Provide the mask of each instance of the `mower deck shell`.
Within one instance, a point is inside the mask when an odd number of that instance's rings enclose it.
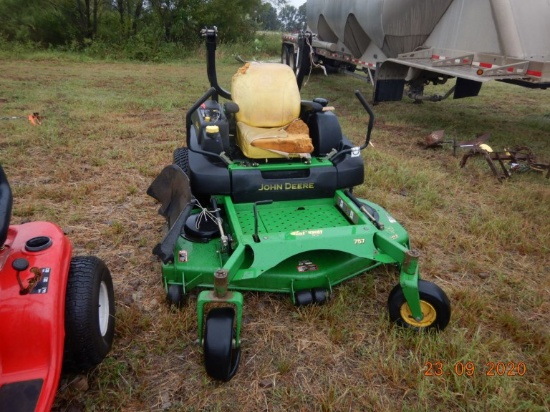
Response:
[[[375,238],[381,236],[378,230],[342,191],[337,191],[334,197],[273,202],[269,204],[256,205],[252,203],[233,203],[229,196],[217,197],[218,205],[224,213],[227,232],[232,234],[232,251],[224,253],[219,237],[209,240],[198,240],[181,235],[175,246],[174,261],[163,264],[163,277],[166,286],[173,284],[182,285],[184,292],[196,287],[213,288],[213,273],[220,268],[228,270],[229,289],[288,293],[307,288],[323,288],[329,290],[336,284],[382,264],[398,263],[393,257],[376,248]],[[409,239],[406,230],[381,207],[366,201],[362,201],[375,211],[386,228],[386,232],[391,234],[396,249],[408,247]],[[254,206],[257,210],[255,219]]]
[[[33,222],[20,225],[10,226],[4,247],[0,253],[0,410],[13,411],[49,411],[53,403],[62,367],[64,343],[65,297],[67,280],[72,250],[72,245],[59,227],[54,224],[46,222]],[[31,269],[39,268],[42,277],[27,293],[23,292],[18,277],[25,288],[34,275]],[[27,268],[19,271],[13,266],[16,259],[20,263],[26,260],[28,264]]]

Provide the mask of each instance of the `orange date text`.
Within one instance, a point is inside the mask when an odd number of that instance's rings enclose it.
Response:
[[[447,363],[440,361],[425,361],[423,372],[424,376],[447,376],[451,375],[471,377],[475,375],[490,376],[524,376],[527,372],[527,365],[523,362],[515,362],[511,361],[503,362],[487,362],[483,364],[479,364],[469,361],[460,361],[453,363]]]

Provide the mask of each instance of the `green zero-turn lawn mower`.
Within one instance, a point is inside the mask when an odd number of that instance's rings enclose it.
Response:
[[[409,249],[409,237],[403,227],[382,207],[352,195],[352,188],[363,183],[365,166],[359,152],[367,147],[374,122],[374,115],[362,95],[356,91],[356,96],[369,115],[366,139],[361,147],[356,147],[343,135],[337,118],[327,105],[326,99],[301,100],[294,71],[288,66],[276,63],[246,63],[233,78],[230,92],[219,86],[216,76],[215,55],[217,29],[203,29],[207,45],[207,69],[211,87],[186,113],[186,146],[175,150],[173,164],[165,168],[149,187],[148,193],[162,204],[159,211],[167,220],[169,230],[153,251],[162,261],[162,277],[170,304],[181,307],[186,294],[194,288],[201,288],[197,301],[199,343],[203,345],[206,372],[213,378],[226,382],[235,375],[239,362],[243,295],[238,291],[288,292],[296,305],[321,304],[329,299],[334,285],[383,264],[397,265],[400,269],[400,281],[389,294],[388,305],[390,320],[407,328],[443,330],[449,322],[451,309],[447,296],[437,285],[419,278],[418,253]]]

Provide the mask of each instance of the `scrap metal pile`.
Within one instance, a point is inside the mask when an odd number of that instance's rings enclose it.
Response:
[[[462,157],[459,164],[462,169],[470,157],[482,156],[486,161],[496,178],[502,182],[504,179],[512,177],[512,173],[521,172],[534,171],[544,173],[546,178],[550,178],[550,164],[545,162],[539,162],[531,149],[526,146],[516,146],[511,149],[504,149],[501,151],[495,151],[486,143],[490,137],[489,133],[482,134],[473,140],[468,141],[458,142],[454,139],[448,140],[444,140],[445,134],[443,130],[433,131],[421,144],[426,149],[432,149],[443,146],[443,144],[452,144],[453,150],[453,154],[456,155],[457,148],[467,148],[469,149]]]

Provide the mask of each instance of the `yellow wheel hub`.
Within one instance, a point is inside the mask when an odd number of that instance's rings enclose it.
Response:
[[[423,316],[422,320],[418,321],[414,318],[410,309],[407,303],[403,303],[400,309],[400,313],[403,320],[408,324],[413,327],[423,328],[428,327],[434,323],[437,317],[437,313],[434,307],[429,303],[425,301],[421,300],[420,302],[421,310]]]

